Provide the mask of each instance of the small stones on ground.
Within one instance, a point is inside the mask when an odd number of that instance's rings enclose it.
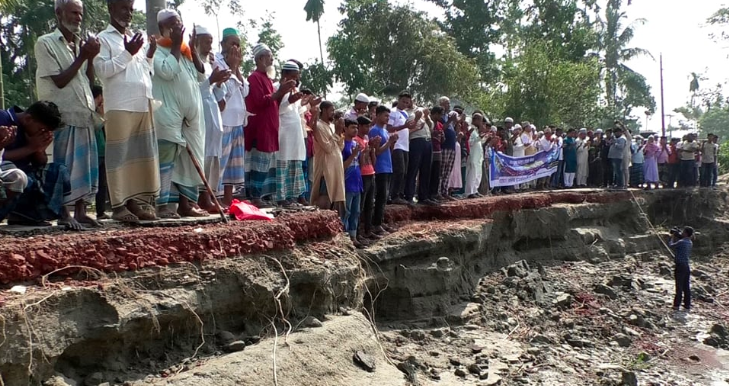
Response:
[[[482,346],[475,344],[471,346],[471,349],[472,353],[477,354],[481,353],[482,352],[484,348]]]
[[[701,358],[699,356],[695,355],[691,355],[690,357],[689,355],[689,359],[692,361],[697,362],[701,362]]]
[[[597,284],[594,289],[595,293],[602,294],[608,297],[613,300],[618,298],[618,295],[616,291],[610,287],[606,285],[602,284]]]
[[[623,370],[621,382],[621,386],[638,386],[638,380],[637,376],[634,372],[624,371]]]
[[[246,343],[243,341],[235,341],[226,345],[224,348],[226,352],[230,353],[243,351],[246,347]]]
[[[235,335],[229,331],[221,330],[217,332],[216,336],[219,341],[223,344],[228,344],[236,340]]]
[[[629,347],[632,343],[632,339],[627,335],[622,333],[618,333],[613,337],[613,341],[614,341],[621,347]]]
[[[470,365],[467,368],[470,373],[476,375],[480,375],[482,371],[481,367],[478,364],[474,363]]]
[[[462,378],[465,378],[467,374],[465,370],[464,369],[459,367],[454,372],[455,375]]]
[[[431,336],[432,336],[435,338],[442,338],[445,334],[446,333],[442,330],[444,329],[435,329],[430,331]]]
[[[314,317],[310,316],[308,316],[302,321],[302,325],[305,327],[310,328],[318,328],[323,326],[322,322],[318,319]]]
[[[376,364],[375,359],[373,356],[366,353],[362,351],[357,351],[353,356],[354,362],[363,369],[369,372],[374,372],[376,368]]]
[[[102,383],[104,382],[104,377],[103,373],[99,372],[95,372],[85,378],[84,383],[85,386],[98,386]]]
[[[572,304],[573,300],[573,298],[570,294],[564,293],[562,293],[557,296],[555,300],[553,300],[553,305],[561,309],[565,309],[569,308]]]
[[[454,357],[450,357],[449,359],[449,363],[453,366],[461,366],[462,363],[459,358]]]
[[[414,330],[410,332],[410,338],[415,341],[421,341],[425,340],[426,336],[425,332],[424,332],[421,330]]]

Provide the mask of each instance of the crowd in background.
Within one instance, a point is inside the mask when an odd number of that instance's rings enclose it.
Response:
[[[239,32],[231,28],[223,30],[219,53],[214,52],[213,33],[199,25],[187,37],[179,13],[163,9],[157,16],[161,37],[147,39],[128,30],[135,0],[109,0],[110,26],[97,35],[83,40],[79,37],[84,5],[78,0],[56,0],[57,30],[38,39],[35,50],[38,62],[37,83],[39,101],[25,110],[15,107],[0,114],[1,181],[0,216],[11,224],[44,225],[53,218],[73,229],[100,225],[99,220],[106,218],[107,197],[115,220],[127,223],[184,217],[202,217],[227,208],[238,196],[261,208],[276,206],[292,210],[309,204],[338,211],[348,234],[356,245],[366,245],[393,230],[383,222],[386,204],[434,206],[454,200],[543,189],[583,187],[640,188],[714,186],[717,178],[717,136],[698,142],[692,133],[681,140],[633,135],[619,121],[610,130],[567,129],[551,126],[539,129],[529,122],[516,123],[509,117],[499,126],[479,110],[468,114],[444,95],[427,108],[415,106],[413,95],[404,90],[391,105],[359,93],[351,109],[342,112],[301,85],[302,63],[288,59],[276,74],[272,50],[262,43],[252,49],[256,68],[248,77],[241,73],[242,53]],[[489,187],[490,157],[497,152],[512,157],[528,157],[539,152],[560,152],[551,175],[513,186]],[[92,201],[97,209],[94,218],[86,213]],[[52,163],[45,156],[48,146],[54,147]]]

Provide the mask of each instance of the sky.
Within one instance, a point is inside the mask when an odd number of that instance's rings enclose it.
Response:
[[[726,83],[729,79],[729,42],[717,43],[708,38],[712,28],[706,25],[705,20],[728,0],[634,0],[630,6],[623,6],[628,15],[627,24],[639,18],[648,20],[645,25],[638,26],[631,46],[647,49],[655,57],[642,57],[629,62],[628,66],[647,77],[657,102],[659,111],[653,115],[648,123],[648,129],[659,129],[661,125],[660,116],[660,82],[659,55],[663,53],[665,109],[666,114],[672,114],[673,109],[685,105],[689,98],[689,83],[691,71],[703,74],[707,79],[701,82],[701,87],[712,87],[719,83]],[[262,18],[269,12],[274,12],[273,25],[282,36],[284,47],[277,57],[284,59],[294,58],[304,62],[319,57],[316,24],[305,21],[304,0],[265,0],[261,1],[245,0],[245,20]],[[186,28],[191,29],[193,23],[204,25],[212,30],[216,29],[216,18],[206,16],[195,0],[188,0],[180,7]],[[335,33],[342,16],[338,11],[341,0],[325,0],[325,12],[321,24],[323,42]],[[437,7],[422,0],[413,0],[406,2],[437,17],[439,11]],[[235,24],[237,18],[222,11],[218,21],[221,29]],[[644,109],[632,113],[640,115],[645,125]],[[144,3],[137,0],[138,6],[143,7]],[[673,117],[675,125],[680,117]],[[405,4],[403,0],[390,1]],[[666,116],[666,126],[670,119]]]

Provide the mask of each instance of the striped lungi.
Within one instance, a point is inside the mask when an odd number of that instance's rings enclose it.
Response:
[[[98,159],[98,152],[94,128],[88,128],[72,126],[67,126],[54,132],[54,147],[53,151],[54,163],[66,165],[70,174],[71,194],[65,197],[64,205],[74,204],[81,199],[88,204],[94,199],[98,189],[99,174]]]
[[[125,205],[130,199],[136,199],[151,204],[159,194],[160,186],[158,152],[156,135],[153,128],[151,112],[105,111],[106,152],[105,156],[108,189],[112,208],[116,209]]]
[[[204,167],[204,171],[208,184],[215,193],[221,191],[220,186],[221,179],[222,175],[222,170],[220,164],[220,158],[216,156],[209,156],[205,158]],[[202,187],[200,192],[206,191],[206,187]]]
[[[258,199],[275,194],[276,188],[276,153],[270,153],[258,151],[254,148],[245,153],[245,176],[246,186],[248,193],[251,198]]]
[[[173,175],[175,171],[176,164],[180,162],[179,158],[184,155],[189,157],[185,148],[178,144],[160,139],[158,142],[159,153],[161,190],[160,195],[157,201],[157,205],[160,206],[179,203],[180,195],[195,203],[198,201],[200,186],[186,186],[173,182]]]
[[[222,171],[222,185],[240,185],[244,183],[245,177],[245,155],[244,126],[238,126],[232,127],[228,126],[224,126],[224,130],[222,144],[222,154],[220,160],[220,168]]]
[[[276,160],[276,190],[275,201],[283,201],[287,199],[297,200],[306,190],[306,185],[302,162],[297,160],[290,160],[288,161]]]

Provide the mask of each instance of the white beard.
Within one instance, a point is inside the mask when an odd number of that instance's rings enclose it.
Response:
[[[81,30],[81,26],[77,26],[69,24],[65,23],[62,23],[64,27],[74,34],[78,34]]]
[[[118,20],[115,19],[114,21],[120,26],[123,28],[127,28],[128,27],[128,23],[126,21],[122,21]]]
[[[266,68],[266,70],[267,76],[271,79],[275,79],[276,75],[276,71],[274,66],[273,65]]]

